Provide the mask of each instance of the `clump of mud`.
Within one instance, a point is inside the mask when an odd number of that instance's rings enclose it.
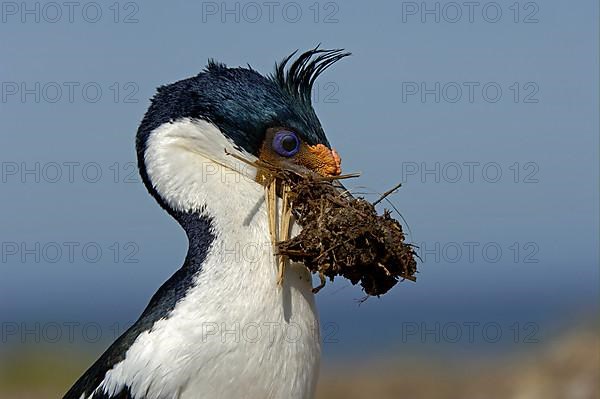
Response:
[[[362,198],[354,198],[336,187],[331,179],[320,179],[314,176],[300,176],[290,173],[277,176],[283,187],[291,212],[297,223],[303,227],[299,235],[276,243],[279,255],[287,257],[293,261],[303,262],[310,271],[320,275],[322,283],[315,292],[324,286],[326,277],[332,280],[338,275],[350,280],[354,285],[360,283],[366,294],[373,296],[378,296],[386,293],[400,280],[405,279],[415,281],[417,269],[414,248],[405,242],[405,237],[400,223],[391,217],[390,212],[386,210],[382,215],[378,215],[374,205]]]

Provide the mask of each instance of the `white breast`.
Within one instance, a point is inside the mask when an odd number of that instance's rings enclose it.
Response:
[[[219,163],[232,163],[224,154],[224,148],[235,151],[212,124],[204,122],[181,121],[158,129],[152,135],[146,157],[147,171],[156,189],[171,205],[180,210],[196,210],[213,218],[215,238],[194,285],[176,306],[168,319],[159,320],[151,330],[141,334],[127,352],[125,359],[108,372],[100,388],[109,393],[118,392],[123,385],[128,385],[134,397],[147,399],[172,398],[312,398],[319,371],[320,346],[318,320],[309,272],[301,265],[293,264],[287,268],[283,285],[276,286],[277,270],[270,241],[263,189],[244,173],[233,173],[223,170]],[[213,163],[214,157],[222,156],[218,163]],[[199,153],[210,155],[209,159]]]

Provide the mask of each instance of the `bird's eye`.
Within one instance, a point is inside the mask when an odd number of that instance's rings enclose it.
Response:
[[[298,152],[300,145],[299,139],[294,132],[283,130],[276,133],[273,140],[273,148],[280,156],[290,157],[294,155]]]

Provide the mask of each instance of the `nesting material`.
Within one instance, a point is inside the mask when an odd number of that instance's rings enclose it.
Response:
[[[286,184],[281,184],[280,181],[272,176],[265,178],[265,200],[267,207],[270,235],[274,253],[276,257],[278,268],[277,281],[278,285],[282,285],[285,269],[289,260],[287,256],[278,253],[278,243],[289,240],[291,233],[292,219],[293,219],[290,199],[289,198],[290,187]],[[279,186],[281,189],[281,214],[278,216],[278,204],[277,189]]]
[[[282,192],[283,208],[281,224],[289,234],[290,217],[295,217],[298,224],[303,227],[299,235],[291,238],[280,235],[276,245],[280,269],[280,282],[283,275],[282,271],[288,259],[299,262],[303,262],[310,271],[320,275],[322,283],[315,291],[322,288],[327,277],[332,280],[337,276],[343,276],[355,284],[359,283],[368,295],[383,295],[401,279],[415,280],[416,266],[415,253],[412,246],[406,243],[401,225],[394,219],[386,209],[382,215],[378,215],[373,204],[361,198],[352,198],[334,186],[331,179],[325,179],[314,176],[302,176],[292,173],[280,173],[270,186],[269,192]]]

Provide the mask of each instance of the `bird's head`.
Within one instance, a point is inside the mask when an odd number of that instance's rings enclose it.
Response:
[[[316,48],[295,57],[295,52],[276,65],[274,74],[263,76],[251,68],[231,68],[210,60],[206,69],[196,76],[159,88],[139,128],[136,141],[139,167],[144,184],[161,205],[174,215],[180,212],[202,212],[227,214],[245,207],[252,207],[257,196],[263,193],[253,162],[262,160],[274,165],[299,170],[307,170],[323,175],[340,175],[340,157],[330,145],[311,103],[312,89],[315,80],[325,69],[349,54],[341,50],[324,50]]]

